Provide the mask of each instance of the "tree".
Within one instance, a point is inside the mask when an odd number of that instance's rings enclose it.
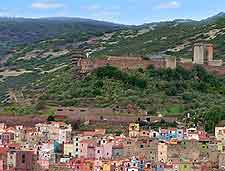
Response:
[[[37,104],[35,106],[35,110],[39,111],[44,109],[45,107],[45,102],[42,100],[38,100]]]
[[[220,121],[225,119],[225,112],[223,107],[221,106],[215,106],[211,108],[210,108],[208,112],[205,113],[204,118],[205,126],[205,130],[208,132],[214,132],[214,129],[215,127],[219,122]]]
[[[52,115],[50,115],[47,119],[48,122],[52,122],[55,121],[55,117]]]

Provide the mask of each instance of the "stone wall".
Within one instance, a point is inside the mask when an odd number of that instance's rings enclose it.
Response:
[[[107,59],[94,59],[96,60],[91,59],[87,59],[87,58],[79,60],[78,65],[80,68],[82,73],[90,72],[98,68],[103,67],[109,65],[116,67],[121,70],[132,70],[141,68],[143,69],[147,69],[150,65],[154,65],[156,69],[157,68],[166,68],[166,67],[175,69],[174,68],[176,67],[176,61],[173,57],[170,61],[170,59],[163,59],[152,60],[144,59],[140,57],[110,57]]]

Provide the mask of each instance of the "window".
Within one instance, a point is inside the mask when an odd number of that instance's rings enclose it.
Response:
[[[76,152],[78,152],[78,148],[76,148]]]
[[[98,155],[100,152],[100,150],[97,150]]]
[[[142,144],[141,143],[140,148],[144,148],[144,145]]]
[[[76,141],[80,140],[78,139],[80,138],[76,138]]]
[[[22,154],[22,162],[24,165],[25,161],[25,154]]]
[[[76,147],[77,146],[80,144],[76,143]]]

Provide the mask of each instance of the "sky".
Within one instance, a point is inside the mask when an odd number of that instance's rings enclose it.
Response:
[[[225,4],[224,0],[1,0],[0,5],[0,16],[5,17],[23,17],[30,18],[53,17],[78,17],[85,18],[108,21],[124,24],[141,24],[153,22],[164,21],[176,19],[191,19],[200,20],[216,14],[220,12],[225,11]]]

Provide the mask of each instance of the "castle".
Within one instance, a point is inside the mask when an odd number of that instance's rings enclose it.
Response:
[[[180,58],[178,61],[175,57],[170,56],[168,57],[163,56],[148,58],[139,57],[125,56],[109,56],[103,59],[98,59],[88,58],[80,52],[72,52],[73,59],[72,57],[72,62],[74,66],[76,77],[82,77],[87,74],[98,68],[103,67],[109,65],[116,67],[123,71],[139,69],[139,68],[146,69],[152,64],[156,69],[175,69],[178,65],[183,67],[187,69],[192,69],[194,65],[202,65],[205,69],[218,75],[225,75],[225,68],[222,60],[214,60],[214,47],[212,44],[196,43],[193,47],[193,56],[192,60]]]

